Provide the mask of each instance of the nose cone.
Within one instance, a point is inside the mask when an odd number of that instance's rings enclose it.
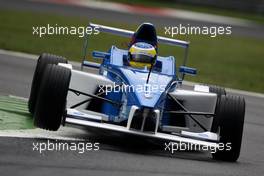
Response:
[[[162,94],[165,90],[167,86],[171,81],[172,77],[166,75],[162,75],[155,73],[151,72],[149,82],[147,85],[146,82],[148,74],[148,71],[139,71],[124,69],[120,70],[122,71],[124,75],[128,80],[129,84],[127,90],[130,88],[128,92],[134,94],[135,98],[136,97],[142,107],[143,106],[153,108],[155,107],[158,101],[159,101]]]

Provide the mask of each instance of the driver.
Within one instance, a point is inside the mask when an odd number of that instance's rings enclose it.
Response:
[[[155,47],[148,43],[142,42],[136,42],[138,43],[134,43],[129,49],[128,54],[128,61],[130,66],[136,68],[143,68],[148,67],[146,68],[150,69],[151,65],[155,63],[157,56],[157,52],[155,48]]]

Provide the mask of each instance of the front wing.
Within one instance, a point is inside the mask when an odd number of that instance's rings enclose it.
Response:
[[[181,136],[177,135],[158,132],[152,133],[139,131],[130,129],[126,127],[117,125],[111,124],[104,122],[103,117],[99,115],[91,114],[81,112],[79,113],[83,115],[77,115],[77,110],[68,109],[68,111],[67,115],[65,119],[65,123],[75,125],[90,127],[104,130],[108,130],[110,131],[123,133],[127,134],[136,135],[143,137],[156,139],[165,140],[172,142],[185,143],[190,143],[196,145],[207,146],[211,148],[218,148],[219,146],[217,141],[208,141],[204,140],[204,138],[199,139],[195,139]]]

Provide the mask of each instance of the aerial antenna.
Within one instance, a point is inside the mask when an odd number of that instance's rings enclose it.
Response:
[[[147,85],[149,82],[150,75],[153,68],[154,64],[156,60],[156,57],[158,56],[156,56],[151,63],[151,64],[148,75],[146,83]]]

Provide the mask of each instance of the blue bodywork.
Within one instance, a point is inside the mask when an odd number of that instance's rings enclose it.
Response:
[[[143,69],[134,68],[129,66],[127,58],[128,52],[127,50],[120,49],[114,46],[107,52],[103,52],[93,51],[93,57],[102,59],[102,64],[91,64],[90,62],[84,61],[83,65],[100,68],[99,74],[104,75],[115,83],[115,85],[126,85],[128,88],[120,90],[118,88],[107,92],[105,98],[118,102],[122,102],[122,106],[118,107],[108,102],[104,102],[102,105],[101,112],[108,115],[110,121],[115,122],[119,122],[126,121],[132,105],[134,105],[140,108],[162,109],[166,106],[167,92],[176,87],[170,85],[177,80],[179,84],[181,81],[177,79],[176,70],[176,62],[174,56],[164,57],[158,56],[152,71],[150,77],[148,84],[146,82],[149,71],[147,68]]]

